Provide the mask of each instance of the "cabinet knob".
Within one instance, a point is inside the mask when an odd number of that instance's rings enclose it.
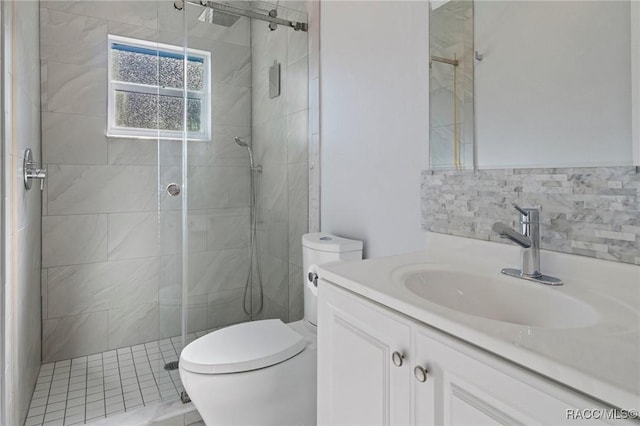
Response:
[[[399,367],[403,365],[404,355],[397,351],[394,351],[392,355],[392,360],[393,364]]]
[[[427,380],[427,376],[428,372],[427,370],[420,366],[416,366],[414,369],[414,374],[416,378],[419,382],[424,382]]]

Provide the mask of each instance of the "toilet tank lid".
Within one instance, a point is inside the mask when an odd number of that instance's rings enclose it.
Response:
[[[243,323],[221,329],[208,334],[197,339],[186,346],[180,356],[180,367],[190,372],[206,374],[218,374],[248,371],[270,366],[286,360],[300,353],[306,347],[306,339],[279,320],[265,320]]]
[[[305,247],[321,251],[338,253],[342,252],[359,251],[364,247],[362,241],[344,238],[325,233],[311,233],[302,235],[302,245]]]

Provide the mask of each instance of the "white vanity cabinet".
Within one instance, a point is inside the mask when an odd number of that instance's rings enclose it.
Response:
[[[319,284],[318,371],[318,425],[409,425],[572,424],[584,422],[591,424],[621,424],[620,420],[572,420],[567,418],[567,410],[590,409],[607,409],[603,405],[579,393],[481,349],[466,343],[326,281]]]
[[[323,292],[318,307],[318,339],[320,343],[318,362],[318,425],[406,425],[410,423],[411,381],[407,355],[411,349],[411,322],[398,315],[374,305],[362,298],[346,296],[345,291],[324,283],[328,287]],[[398,366],[393,363],[394,353]]]

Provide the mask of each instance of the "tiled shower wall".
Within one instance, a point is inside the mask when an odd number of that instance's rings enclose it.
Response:
[[[2,56],[0,60],[3,95],[1,110],[5,120],[0,124],[2,147],[2,176],[0,182],[3,186],[2,245],[0,253],[3,257],[2,265],[3,307],[1,307],[4,345],[2,380],[6,386],[4,395],[5,409],[0,414],[0,424],[22,424],[27,413],[30,397],[35,385],[40,364],[41,326],[39,310],[40,296],[41,194],[38,181],[34,181],[31,190],[26,191],[22,177],[24,150],[31,147],[35,161],[40,162],[42,157],[40,148],[38,34],[37,27],[39,10],[36,2],[12,1],[2,1],[0,5],[2,18]]]
[[[107,33],[182,45],[182,16],[174,10],[172,1],[79,1],[71,2],[41,1],[42,109],[43,156],[50,175],[44,192],[43,231],[43,361],[50,362],[180,334],[180,210],[179,200],[166,198],[163,184],[179,180],[180,142],[145,140],[112,139],[106,138]],[[244,320],[240,302],[246,273],[248,230],[248,194],[247,153],[233,143],[233,136],[251,136],[251,71],[249,21],[241,18],[231,29],[196,21],[189,15],[189,46],[212,51],[213,140],[209,142],[189,142],[189,265],[189,332]]]
[[[265,293],[263,317],[279,317],[286,321],[294,321],[303,318],[303,285],[301,236],[308,231],[309,215],[308,160],[309,154],[308,33],[281,28],[275,31],[269,31],[265,22],[252,21],[252,73],[253,79],[252,138],[257,161],[264,169],[258,178],[258,247]],[[291,20],[307,22],[307,2],[284,2],[284,7],[278,7],[278,16]],[[269,69],[276,60],[281,66],[281,95],[274,98],[269,98]]]
[[[517,215],[511,204],[516,203],[523,207],[540,207],[542,248],[551,250],[640,265],[640,170],[634,167],[602,167],[596,168],[529,169],[485,170],[471,172],[440,172],[424,171],[422,175],[422,224],[424,230],[480,239],[502,241],[491,230],[492,224],[498,220],[516,226]]]
[[[308,159],[309,216],[309,232],[320,232],[320,226],[320,80],[319,76],[320,72],[320,0],[312,0],[307,2],[307,7],[309,26],[308,40],[309,96],[309,147]]]

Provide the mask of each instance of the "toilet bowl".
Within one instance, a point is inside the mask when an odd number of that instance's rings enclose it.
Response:
[[[200,337],[185,347],[180,356],[179,368],[182,384],[207,426],[230,425],[316,425],[317,342],[316,333],[317,316],[316,303],[317,292],[314,283],[306,280],[307,272],[316,265],[332,261],[362,259],[362,242],[346,239],[323,233],[303,235],[303,247],[305,319],[287,324],[277,319],[262,320],[243,323],[224,328]]]

